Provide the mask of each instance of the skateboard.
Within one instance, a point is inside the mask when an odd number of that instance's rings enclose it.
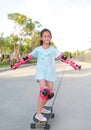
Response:
[[[49,130],[50,128],[49,120],[52,118],[54,118],[53,108],[49,106],[47,106],[43,107],[51,111],[52,112],[48,114],[42,113],[44,116],[45,117],[47,118],[47,121],[39,121],[39,120],[35,118],[36,113],[34,114],[33,119],[33,123],[30,124],[30,128],[33,129],[40,128],[44,128],[44,130]]]

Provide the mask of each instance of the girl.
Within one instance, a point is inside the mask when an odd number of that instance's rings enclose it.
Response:
[[[37,112],[35,116],[35,118],[39,120],[40,121],[44,121],[48,120],[41,114],[44,113],[50,113],[50,110],[45,109],[44,107],[48,100],[52,98],[54,95],[53,89],[54,83],[56,79],[55,66],[55,58],[57,58],[66,63],[70,64],[73,68],[78,69],[79,69],[82,67],[78,65],[73,62],[68,58],[66,57],[62,54],[60,54],[60,52],[52,46],[51,45],[50,43],[52,38],[52,34],[51,34],[50,30],[46,29],[43,29],[40,34],[40,38],[41,38],[40,42],[40,46],[36,48],[26,57],[22,59],[14,65],[11,66],[11,68],[16,69],[14,68],[18,68],[20,64],[23,64],[27,62],[33,58],[37,58],[36,76],[36,80],[39,82],[40,90],[38,101],[38,107]]]

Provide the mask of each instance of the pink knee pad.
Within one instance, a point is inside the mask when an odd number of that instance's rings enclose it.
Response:
[[[51,98],[53,98],[54,94],[55,93],[51,90],[48,90],[48,94],[47,97],[49,101]]]
[[[39,94],[40,98],[45,99],[49,98],[47,97],[48,95],[48,88],[46,87],[41,87],[40,90],[40,96]]]

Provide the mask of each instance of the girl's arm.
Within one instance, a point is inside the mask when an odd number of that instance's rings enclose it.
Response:
[[[32,59],[32,55],[31,54],[27,55],[26,57],[24,57],[17,62],[15,64],[11,65],[11,69],[16,69],[17,68],[22,64],[24,64],[28,62]]]
[[[58,59],[65,63],[69,64],[71,66],[76,70],[80,70],[81,69],[81,65],[76,64],[74,61],[70,60],[71,59],[67,57],[62,54],[61,53],[58,57]]]

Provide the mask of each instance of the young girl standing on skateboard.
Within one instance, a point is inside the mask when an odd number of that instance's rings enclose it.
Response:
[[[54,95],[53,89],[54,83],[56,79],[55,62],[55,58],[57,58],[63,62],[64,62],[71,65],[74,69],[78,69],[78,70],[82,67],[76,64],[67,57],[66,57],[62,54],[60,54],[60,52],[52,46],[51,45],[52,34],[51,34],[50,30],[46,29],[43,29],[40,34],[40,46],[35,48],[29,55],[25,57],[15,64],[10,67],[14,69],[17,68],[18,68],[20,64],[23,64],[27,62],[33,58],[37,58],[36,76],[36,80],[39,82],[40,90],[38,101],[38,107],[37,112],[35,116],[35,118],[39,120],[40,121],[45,121],[47,120],[46,117],[43,116],[42,113],[50,113],[50,110],[45,109],[44,107],[48,100],[52,98]]]

